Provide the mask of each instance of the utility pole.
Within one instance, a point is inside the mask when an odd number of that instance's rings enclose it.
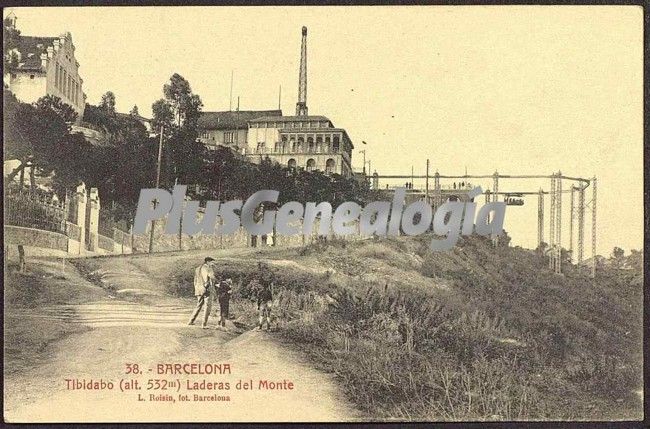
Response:
[[[361,150],[358,152],[363,154],[363,171],[364,177],[366,174],[366,150],[364,149],[365,150]]]
[[[161,167],[161,163],[163,143],[163,136],[164,126],[161,125],[159,143],[157,162],[156,187],[159,188],[160,183]],[[155,224],[155,220],[151,220],[151,227],[149,245],[149,254],[153,253],[153,245]],[[156,206],[156,201],[154,201],[154,209]]]

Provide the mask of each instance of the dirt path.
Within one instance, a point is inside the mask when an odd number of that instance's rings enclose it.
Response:
[[[209,422],[350,421],[361,417],[347,401],[331,376],[314,369],[302,357],[279,344],[270,333],[257,331],[239,331],[231,324],[225,331],[216,329],[216,319],[211,319],[211,330],[186,325],[192,302],[167,296],[156,299],[156,292],[147,294],[146,300],[121,299],[120,293],[89,303],[54,305],[8,311],[5,315],[8,324],[28,323],[32,320],[86,327],[47,346],[40,363],[30,368],[5,373],[5,419],[9,422],[153,422],[176,421]],[[160,363],[229,363],[232,369],[231,374],[213,375],[156,375],[156,366]],[[129,269],[116,270],[111,264],[124,265],[124,261],[104,265],[104,275],[120,282],[122,289],[154,291],[133,268],[134,278],[129,279]],[[65,379],[86,379],[112,381],[115,386],[113,390],[68,390]],[[187,390],[187,383],[203,381],[229,383],[229,390]],[[148,379],[166,379],[174,382],[179,381],[180,388],[172,387],[165,391],[147,389]],[[292,390],[260,390],[260,379],[284,384],[293,383]],[[140,381],[140,390],[119,391],[120,379]],[[137,376],[125,375],[125,363],[138,363],[145,372]],[[236,389],[239,380],[252,383],[252,390]],[[198,401],[196,395],[203,397],[220,396],[219,401]],[[163,396],[171,401],[152,401],[150,395]],[[189,401],[180,401],[179,395],[187,395]]]

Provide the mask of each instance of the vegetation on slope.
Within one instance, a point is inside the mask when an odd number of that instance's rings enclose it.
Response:
[[[543,257],[532,251],[507,247],[494,248],[488,240],[476,237],[465,239],[451,252],[430,253],[426,237],[348,242],[316,243],[291,257],[297,264],[272,263],[277,285],[281,336],[308,353],[321,368],[337,373],[355,403],[371,417],[421,420],[582,419],[641,419],[642,405],[634,391],[642,387],[642,276],[639,270],[617,270],[603,267],[594,281],[587,270],[568,265],[563,276],[551,274]],[[239,302],[246,302],[251,295],[246,286],[255,275],[256,265],[247,263],[247,269],[235,261],[222,265],[222,274],[236,278]],[[254,313],[250,305],[248,315],[252,323]]]

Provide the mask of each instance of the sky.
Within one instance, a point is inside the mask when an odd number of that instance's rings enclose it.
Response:
[[[205,110],[229,110],[231,71],[233,75],[233,108],[239,100],[241,110],[278,108],[278,88],[282,86],[281,107],[285,115],[294,114],[297,98],[301,27],[308,26],[308,105],[310,114],[322,114],[347,131],[355,145],[352,165],[360,171],[363,163],[359,150],[366,149],[366,158],[379,174],[425,174],[426,158],[431,162],[431,172],[449,175],[474,174],[550,174],[556,170],[573,177],[598,178],[598,254],[609,255],[613,247],[641,249],[643,239],[643,9],[637,6],[359,6],[351,7],[117,7],[13,8],[21,34],[47,36],[71,32],[88,102],[97,104],[105,91],[115,92],[118,111],[127,112],[136,104],[143,116],[151,115],[151,104],[162,96],[162,86],[174,72],[183,75],[203,101]],[[537,197],[526,197],[524,207],[508,206],[504,225],[516,245],[535,248],[537,236]],[[500,191],[525,191],[550,190],[550,179],[522,181],[500,180]],[[563,246],[569,247],[569,194],[563,200]],[[585,257],[591,256],[591,212],[586,212]],[[548,238],[549,200],[547,196],[545,233]],[[493,187],[491,181],[474,181],[485,189]],[[424,181],[415,180],[415,187],[424,187]],[[588,187],[586,202],[592,198]]]

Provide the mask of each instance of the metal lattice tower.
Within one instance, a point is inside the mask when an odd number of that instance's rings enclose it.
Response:
[[[496,202],[498,201],[498,192],[499,186],[498,182],[499,176],[498,171],[495,171],[495,172],[493,176],[493,201]],[[499,237],[497,236],[493,238],[493,242],[495,246],[498,246],[499,242]]]
[[[555,227],[557,236],[556,243],[556,251],[555,272],[560,275],[561,271],[561,263],[562,259],[561,255],[562,249],[561,237],[562,227],[562,184],[561,173],[562,172],[558,171],[557,176],[556,190],[557,194],[556,201],[556,210],[557,218]]]
[[[580,263],[583,261],[584,253],[584,225],[585,217],[584,219],[585,203],[585,186],[581,185],[578,192],[578,211],[577,213],[578,229],[577,245],[578,249],[578,257],[577,262]]]
[[[571,260],[573,260],[574,227],[575,199],[575,193],[576,187],[572,185],[571,187],[570,200],[570,214],[569,237],[569,249],[571,257]]]
[[[551,199],[550,206],[549,244],[549,269],[554,269],[554,260],[555,232],[556,208],[556,186],[555,173],[553,173],[551,179],[551,186],[550,195]]]
[[[540,188],[538,196],[538,248],[540,248],[544,240],[544,197],[543,190]]]
[[[296,105],[296,116],[308,116],[307,99],[307,27],[302,26],[302,33],[301,56],[300,63],[298,101]]]
[[[440,179],[438,171],[437,170],[434,176],[434,206],[436,210],[441,204],[441,196]]]
[[[592,203],[592,278],[595,278],[596,274],[596,268],[597,264],[596,257],[597,253],[596,246],[596,222],[597,200],[597,180],[595,176],[592,181],[592,190],[593,194]]]

